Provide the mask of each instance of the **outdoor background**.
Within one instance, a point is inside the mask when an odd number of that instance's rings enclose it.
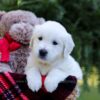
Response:
[[[72,53],[73,57],[79,62],[82,68],[84,75],[84,80],[80,82],[81,86],[81,95],[79,99],[80,100],[100,100],[100,0],[0,0],[0,10],[8,11],[12,10],[21,9],[25,10],[29,10],[33,12],[38,16],[40,17],[44,17],[47,20],[54,20],[58,21],[64,25],[68,31],[68,32],[72,34],[74,41],[76,45]]]

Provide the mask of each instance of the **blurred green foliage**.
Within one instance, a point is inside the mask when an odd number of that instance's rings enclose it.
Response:
[[[77,99],[80,100],[99,100],[100,96],[100,94],[97,88],[92,88],[88,91],[81,91],[81,94],[79,98]]]
[[[81,65],[84,69],[85,74],[84,75],[84,80],[85,84],[87,84],[87,80],[86,82],[88,76],[91,72],[92,66],[98,67],[97,68],[99,72],[98,75],[100,74],[100,0],[0,0],[0,10],[6,10],[4,11],[14,10],[18,9],[29,10],[33,12],[38,16],[42,16],[43,17],[47,20],[54,20],[58,21],[64,25],[68,31],[70,33],[71,33],[74,39],[76,46],[74,50],[73,51],[72,55],[79,61]]]

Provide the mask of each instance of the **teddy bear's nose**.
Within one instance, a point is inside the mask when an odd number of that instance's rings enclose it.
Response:
[[[39,52],[39,56],[43,58],[46,57],[47,53],[48,53],[46,49],[40,49]]]

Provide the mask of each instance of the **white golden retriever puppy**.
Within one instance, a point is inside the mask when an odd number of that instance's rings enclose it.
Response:
[[[41,87],[42,86],[41,75],[46,75],[46,80],[45,78],[44,85],[45,87],[48,92],[52,92],[57,88],[58,84],[62,81],[67,77],[70,75],[74,76],[78,79],[82,79],[82,72],[79,65],[70,55],[71,51],[73,50],[74,44],[74,43],[71,36],[61,24],[57,22],[53,21],[48,21],[41,25],[38,25],[35,27],[30,45],[32,49],[32,50],[28,59],[28,62],[25,71],[26,76],[29,88],[33,91],[38,91]]]

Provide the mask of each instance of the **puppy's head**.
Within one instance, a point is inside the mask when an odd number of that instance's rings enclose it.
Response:
[[[70,34],[68,34],[64,27],[60,24],[58,22],[52,21],[48,21],[43,24],[42,25],[38,25],[35,27],[33,36],[31,40],[30,46],[32,47],[32,53],[36,59],[44,63],[52,63],[57,60],[60,59],[61,59],[68,56],[71,52],[74,46],[74,43]]]

